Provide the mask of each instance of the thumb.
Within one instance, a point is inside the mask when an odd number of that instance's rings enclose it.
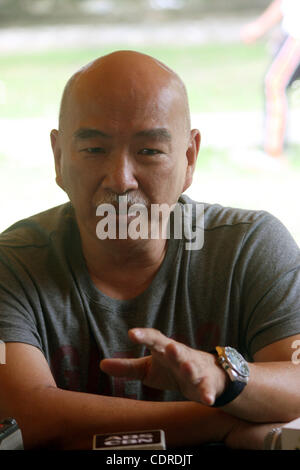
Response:
[[[143,380],[146,374],[148,364],[150,356],[137,359],[118,358],[110,359],[103,359],[100,363],[100,369],[104,372],[110,375],[118,377],[125,377],[139,380]]]

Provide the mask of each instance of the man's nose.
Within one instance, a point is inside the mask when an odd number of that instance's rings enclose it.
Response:
[[[126,191],[133,190],[138,188],[138,183],[135,176],[135,167],[134,163],[130,157],[127,152],[120,152],[110,156],[109,163],[106,170],[106,174],[102,184],[105,189],[108,189],[118,194],[126,193]]]

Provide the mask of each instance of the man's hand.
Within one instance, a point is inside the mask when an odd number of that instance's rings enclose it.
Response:
[[[212,405],[217,397],[223,392],[229,379],[226,373],[217,363],[214,355],[193,349],[168,338],[159,331],[151,328],[136,328],[129,331],[129,336],[132,341],[136,343],[145,345],[151,352],[151,356],[147,356],[139,359],[105,359],[101,361],[100,368],[105,372],[114,376],[122,376],[132,379],[137,379],[142,381],[146,385],[154,388],[172,390],[179,390],[184,396],[190,400],[200,402],[205,405]]]

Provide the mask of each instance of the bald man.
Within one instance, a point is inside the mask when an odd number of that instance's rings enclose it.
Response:
[[[0,417],[14,416],[21,427],[26,448],[45,447],[91,449],[93,434],[160,428],[165,431],[168,446],[224,441],[230,447],[261,448],[265,434],[277,422],[285,422],[300,415],[299,390],[300,380],[297,365],[291,360],[295,345],[300,338],[300,308],[299,249],[282,224],[269,214],[198,203],[182,195],[191,183],[200,144],[200,131],[191,128],[186,90],[180,78],[163,64],[149,56],[131,51],[119,51],[97,59],[80,70],[68,81],[62,98],[58,129],[51,132],[57,183],[68,195],[70,202],[14,224],[0,236],[0,339],[6,343],[6,365],[0,365]],[[222,346],[231,346],[232,362],[239,360],[240,370],[234,374],[234,365],[224,361]],[[158,214],[152,208],[168,208]]]

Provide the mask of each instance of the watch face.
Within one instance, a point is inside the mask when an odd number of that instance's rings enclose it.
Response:
[[[241,375],[245,377],[249,376],[249,369],[247,363],[241,354],[237,352],[234,348],[229,347],[225,347],[225,350],[226,356],[231,365],[233,369]]]

